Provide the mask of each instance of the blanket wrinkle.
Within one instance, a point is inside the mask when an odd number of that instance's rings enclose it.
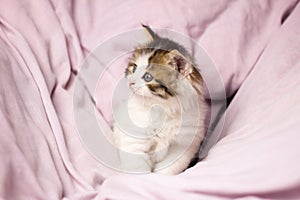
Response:
[[[57,145],[61,155],[62,161],[70,173],[73,174],[74,178],[76,177],[76,173],[72,168],[71,162],[68,162],[67,154],[66,156],[64,152],[68,152],[64,149],[65,145],[64,140],[62,136],[63,136],[62,132],[59,130],[59,126],[57,126],[54,112],[51,107],[51,99],[50,101],[49,96],[47,93],[47,87],[43,86],[43,82],[44,82],[43,78],[40,77],[45,77],[42,75],[38,73],[39,69],[34,69],[34,58],[27,54],[24,59],[25,60],[30,60],[31,64],[27,66],[32,74],[32,76],[35,80],[36,81],[36,85],[39,89],[41,96],[40,96],[44,103],[43,106],[48,116],[49,123],[51,124],[52,128],[51,128],[53,132],[57,142],[52,143],[51,150],[55,150],[53,145]],[[23,48],[27,46],[27,42],[23,43],[22,39],[11,36],[10,40],[14,41],[18,41],[18,39],[20,43],[15,44],[16,47],[17,45],[18,50],[22,52],[32,52],[30,51],[26,51],[26,47],[25,49]],[[77,177],[79,184],[81,184],[82,180]],[[60,165],[60,170],[56,171],[60,173],[63,172]],[[19,46],[21,42],[25,45]],[[59,158],[56,152],[56,159]],[[50,77],[52,76],[44,76],[46,77]],[[90,186],[86,187],[84,188],[88,188]],[[25,54],[20,54],[23,55]]]
[[[210,6],[214,7],[218,7],[219,8],[214,10],[216,12],[206,15],[206,18],[202,19],[203,20],[202,22],[200,21],[193,25],[188,25],[190,26],[186,28],[190,31],[193,31],[191,35],[190,36],[195,39],[200,39],[201,37],[201,35],[205,34],[206,30],[208,30],[210,26],[214,24],[214,22],[219,20],[220,17],[221,19],[223,15],[226,15],[226,11],[231,8],[236,1],[232,0],[231,1],[217,2],[213,2]],[[190,13],[191,15],[194,11],[192,8],[190,11]],[[214,9],[208,9],[208,10],[212,10]],[[198,6],[201,7],[201,6],[202,5]],[[198,28],[201,27],[201,29]],[[197,31],[194,30],[196,29]]]
[[[282,15],[281,20],[281,24],[285,24],[284,23],[294,10],[299,2],[300,2],[299,0],[298,0],[294,2],[289,6],[288,6]]]

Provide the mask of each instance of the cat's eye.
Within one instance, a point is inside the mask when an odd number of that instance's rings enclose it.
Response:
[[[153,76],[147,72],[143,75],[142,79],[143,78],[146,82],[149,82],[153,80]]]

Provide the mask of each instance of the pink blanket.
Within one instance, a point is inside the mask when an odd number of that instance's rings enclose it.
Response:
[[[262,0],[244,1],[220,0],[158,1],[120,1],[81,0],[69,1],[47,0],[0,0],[0,159],[0,199],[63,199],[67,200],[112,199],[246,199],[300,199],[300,103],[300,5],[298,0],[288,0],[268,1]],[[220,127],[222,134],[205,159],[178,176],[161,176],[153,174],[139,175],[119,174],[97,161],[84,147],[79,138],[74,120],[73,109],[73,100],[74,80],[85,57],[101,43],[117,34],[139,28],[142,22],[158,28],[168,28],[191,37],[207,52],[221,76],[228,97],[238,90],[226,113],[224,126]],[[110,99],[108,95],[99,106],[105,119],[110,113],[106,108]],[[110,85],[102,91],[110,94]],[[218,91],[215,91],[214,99],[218,101]],[[120,68],[113,76],[125,70]]]

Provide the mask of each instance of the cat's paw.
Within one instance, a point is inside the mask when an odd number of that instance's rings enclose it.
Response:
[[[166,167],[168,168],[158,169],[154,169],[154,172],[153,173],[160,175],[176,175],[180,173],[182,171],[175,170],[177,169],[170,168]]]

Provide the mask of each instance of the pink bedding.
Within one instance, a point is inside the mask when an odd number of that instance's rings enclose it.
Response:
[[[279,0],[275,1],[257,0],[252,1],[212,0],[199,1],[195,0],[183,1],[121,1],[77,0],[73,1],[43,0],[0,0],[0,160],[0,199],[62,199],[66,200],[115,199],[242,199],[300,199],[300,103],[300,5],[298,0]],[[168,28],[193,38],[210,56],[222,78],[227,96],[232,96],[238,90],[226,112],[224,126],[218,125],[222,134],[205,159],[178,176],[161,176],[153,174],[139,175],[120,174],[98,162],[84,147],[79,138],[73,114],[73,99],[74,81],[78,71],[86,56],[101,43],[117,34],[139,28],[142,22],[158,28]],[[109,95],[101,100],[105,103],[98,105],[104,119],[109,113],[105,106],[110,100]],[[220,91],[216,90],[211,98],[218,100]],[[101,91],[110,94],[109,85]]]

